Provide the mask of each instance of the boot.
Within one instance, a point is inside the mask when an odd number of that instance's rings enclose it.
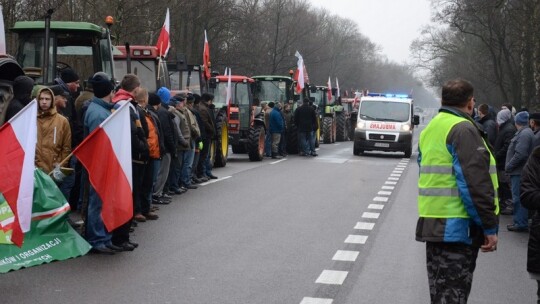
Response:
[[[278,153],[272,153],[271,158],[274,159],[281,159],[282,157],[283,156],[276,154]]]

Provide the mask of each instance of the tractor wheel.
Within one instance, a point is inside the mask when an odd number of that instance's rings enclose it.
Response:
[[[337,123],[335,117],[333,117],[332,122],[332,138],[331,142],[334,143],[336,142]]]
[[[357,113],[353,113],[355,112],[351,113],[350,120],[349,120],[350,122],[348,127],[349,137],[350,140],[354,140],[354,131],[356,127],[357,121]]]
[[[232,152],[236,154],[245,154],[247,152],[246,147],[243,143],[239,144],[230,146],[232,147]]]
[[[317,149],[320,145],[321,131],[321,130],[319,127],[315,132],[315,146]]]
[[[287,132],[287,153],[290,154],[298,154],[299,150],[298,133],[297,127],[295,125],[291,124],[290,128]]]
[[[220,112],[216,118],[216,129],[217,129],[215,158],[214,167],[225,167],[227,162],[228,156],[228,126],[226,117],[225,112]]]
[[[322,130],[323,134],[323,143],[327,144],[331,143],[332,139],[332,125],[333,119],[330,117],[324,117],[323,120],[323,124],[322,122],[323,128]]]
[[[336,131],[336,141],[341,142],[346,140],[348,136],[347,123],[346,119],[345,112],[340,112],[337,114]]]
[[[255,125],[254,127],[250,128],[249,132],[248,145],[248,153],[250,161],[260,161],[264,158],[265,138],[265,128],[261,125]]]

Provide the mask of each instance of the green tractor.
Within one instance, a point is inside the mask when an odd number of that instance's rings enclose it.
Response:
[[[34,79],[37,84],[52,85],[54,80],[64,68],[71,68],[77,72],[81,79],[87,79],[95,73],[101,71],[105,72],[114,80],[113,48],[111,44],[110,30],[91,23],[83,22],[50,21],[50,13],[45,21],[17,21],[11,31],[18,33],[18,47],[16,55],[16,59],[21,66],[26,75]],[[107,23],[112,25],[112,17]]]
[[[335,107],[332,103],[333,99],[329,101],[328,94],[328,88],[324,86],[315,86],[311,92],[311,96],[314,97],[314,105],[316,105],[317,110],[319,118],[319,133],[316,137],[316,145],[318,140],[322,137],[323,143],[328,144],[336,142],[336,116]]]
[[[291,71],[291,76],[267,75],[250,77],[255,81],[252,86],[253,88],[253,95],[261,102],[280,102],[284,104],[288,103],[291,107],[291,114],[295,111],[298,106],[298,101],[302,101],[305,97],[310,98],[310,94],[309,85],[306,85],[300,95],[295,91],[296,81],[293,80]],[[292,154],[297,154],[299,150],[297,129],[293,120],[294,115],[290,115],[289,119],[286,123],[289,127],[287,134],[287,153]]]

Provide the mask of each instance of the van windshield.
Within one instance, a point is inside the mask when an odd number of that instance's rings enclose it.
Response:
[[[410,109],[410,104],[399,102],[383,101],[367,100],[363,100],[360,104],[359,117],[364,120],[383,121],[401,122],[405,122],[409,120],[411,110]]]

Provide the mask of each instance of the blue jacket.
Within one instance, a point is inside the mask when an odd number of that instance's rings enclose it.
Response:
[[[521,175],[521,173],[533,148],[533,142],[534,134],[532,130],[528,127],[524,127],[516,132],[514,136],[511,140],[506,156],[505,169],[506,174],[511,175]]]
[[[105,101],[101,98],[93,97],[86,111],[84,119],[84,137],[88,136],[91,132],[101,124],[106,118],[112,114],[111,110],[112,110],[114,105]]]
[[[284,123],[282,115],[280,109],[277,108],[277,106],[273,108],[274,109],[270,112],[269,127],[269,131],[271,134],[278,133],[282,133],[284,130]]]

